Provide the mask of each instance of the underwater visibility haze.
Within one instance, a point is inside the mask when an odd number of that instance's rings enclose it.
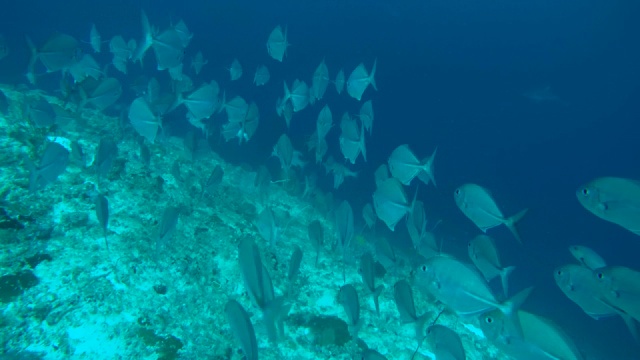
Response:
[[[25,0],[2,3],[0,15],[0,359],[405,359],[640,360],[640,10],[638,1],[377,0],[65,1]]]

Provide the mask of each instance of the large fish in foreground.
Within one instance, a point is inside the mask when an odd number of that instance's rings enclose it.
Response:
[[[506,354],[516,359],[529,360],[582,360],[583,358],[573,341],[565,332],[549,319],[527,312],[520,310],[515,314],[520,325],[521,334],[514,334],[505,315],[497,311],[486,314],[480,319],[480,326],[485,336],[497,347]]]
[[[526,299],[533,288],[525,289],[509,300],[502,302],[498,300],[483,276],[470,265],[448,256],[435,256],[428,259],[419,268],[416,276],[417,284],[460,316],[471,316],[485,313],[497,309],[508,315],[512,314]]]
[[[604,177],[596,179],[581,187],[576,191],[576,195],[581,205],[589,211],[602,219],[618,225],[632,232],[637,235],[640,235],[640,181],[622,178],[612,177]]]
[[[481,230],[486,233],[487,230],[500,225],[505,225],[512,233],[518,242],[522,243],[520,236],[515,226],[515,224],[527,213],[527,208],[510,217],[505,217],[488,190],[476,184],[469,183],[461,186],[454,191],[454,199],[457,205],[467,218],[468,218]]]

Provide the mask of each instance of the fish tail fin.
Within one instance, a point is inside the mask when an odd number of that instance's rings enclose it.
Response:
[[[372,295],[373,295],[373,299],[376,310],[376,313],[379,317],[380,312],[379,303],[379,297],[383,290],[384,290],[384,286],[383,285],[379,285],[375,290]]]
[[[511,273],[515,270],[515,266],[510,266],[505,268],[500,271],[500,275],[501,283],[503,291],[505,298],[508,297],[508,290],[509,286],[508,279]]]
[[[144,10],[141,13],[141,21],[143,32],[143,37],[141,42],[136,49],[133,58],[133,62],[139,61],[142,66],[143,62],[143,59],[148,49],[152,46],[153,42],[153,33],[148,18]]]
[[[419,174],[419,178],[428,185],[429,181],[433,183],[436,188],[437,184],[435,179],[434,170],[434,161],[436,156],[437,150],[437,146],[431,156],[423,160],[423,171]]]
[[[528,287],[515,295],[504,302],[499,310],[509,317],[514,316],[517,311],[530,295],[534,287]]]
[[[525,209],[506,219],[505,224],[512,233],[516,239],[522,245],[522,241],[516,227],[516,223],[520,221],[524,216],[527,213],[528,209]]]
[[[377,57],[374,61],[374,63],[371,72],[369,76],[369,81],[372,86],[376,91],[378,90],[377,87],[375,80],[375,74],[377,66]]]

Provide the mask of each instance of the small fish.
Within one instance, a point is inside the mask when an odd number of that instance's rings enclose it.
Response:
[[[313,98],[319,100],[323,98],[325,92],[330,81],[329,72],[324,60],[323,60],[316,69],[312,78],[312,86]]]
[[[340,95],[342,92],[344,88],[345,84],[345,75],[343,69],[340,69],[338,73],[334,82],[336,89],[337,93]]]
[[[481,230],[484,232],[494,227],[501,225],[505,225],[512,233],[518,242],[522,243],[520,236],[515,226],[518,221],[526,214],[527,209],[521,211],[512,217],[506,218],[500,210],[492,196],[488,190],[478,185],[469,183],[461,186],[454,191],[454,199],[458,207],[464,214],[468,218]]]
[[[449,328],[443,325],[436,324],[428,327],[426,334],[426,338],[432,349],[436,360],[466,360],[466,355],[462,342],[458,334]]]
[[[236,300],[229,300],[225,306],[225,315],[229,324],[231,331],[239,342],[243,353],[247,360],[258,360],[258,347],[254,329],[249,316],[244,308]]]
[[[272,154],[279,158],[282,170],[288,172],[291,166],[293,159],[293,146],[289,138],[286,134],[282,134],[278,140],[277,144],[275,146]]]
[[[606,303],[613,307],[622,311],[638,321],[640,321],[640,272],[623,266],[612,266],[595,270],[594,273],[599,290],[599,294],[603,297]]]
[[[503,291],[505,296],[508,296],[508,277],[515,268],[514,266],[504,267],[501,262],[497,247],[493,238],[483,234],[477,236],[470,241],[468,245],[468,253],[470,258],[476,267],[483,275],[488,282],[497,277],[500,277]]]
[[[270,73],[267,67],[263,65],[259,65],[261,66],[258,66],[255,73],[253,83],[257,86],[263,86],[267,84],[269,82],[270,78]]]
[[[114,140],[107,136],[101,138],[99,142],[96,150],[95,157],[93,164],[95,168],[97,176],[99,180],[107,177],[111,169],[113,162],[118,155],[118,149],[117,145]]]
[[[328,105],[325,105],[320,112],[317,119],[316,126],[316,132],[318,139],[324,139],[330,130],[333,125],[332,117],[332,113]]]
[[[241,78],[243,71],[242,67],[240,63],[237,59],[234,59],[229,69],[230,77],[231,81],[235,81]]]
[[[571,253],[581,264],[589,269],[594,270],[608,266],[605,261],[600,255],[590,248],[585,246],[577,245],[569,246],[569,250]]]
[[[437,150],[437,148],[430,157],[422,161],[417,158],[410,149],[408,145],[404,144],[397,147],[392,153],[388,160],[389,170],[392,176],[396,178],[404,185],[410,185],[411,181],[417,176],[421,180],[427,185],[431,182],[436,185],[434,174],[434,162]]]
[[[572,339],[557,325],[548,319],[519,309],[514,315],[520,325],[520,334],[515,333],[509,321],[505,315],[496,311],[483,315],[479,322],[485,336],[498,348],[515,359],[544,359],[583,360],[582,356]]]
[[[367,158],[366,153],[366,145],[364,133],[364,127],[359,128],[356,120],[351,118],[346,112],[342,117],[340,126],[341,130],[340,139],[339,137],[341,151],[344,157],[349,160],[351,164],[355,164],[356,160],[361,153],[365,162]]]
[[[299,246],[295,245],[289,264],[287,280],[288,279],[289,283],[293,284],[295,281],[299,273],[302,258],[303,254]]]
[[[410,204],[402,185],[396,178],[389,178],[381,183],[377,188],[373,195],[373,203],[378,217],[393,231],[397,223],[409,213],[412,212],[413,204]]]
[[[156,244],[156,252],[159,253],[162,248],[166,246],[166,245],[172,238],[178,223],[180,212],[178,208],[173,206],[169,206],[164,209],[158,228]]]
[[[415,308],[415,304],[411,287],[408,281],[403,279],[395,283],[394,288],[394,300],[402,322],[405,323],[414,323],[416,327],[416,338],[421,338],[423,335],[423,328],[425,320],[427,319],[428,313],[423,314],[422,316],[418,316]]]
[[[90,32],[90,44],[95,53],[100,53],[101,51],[101,47],[102,43],[101,41],[101,37],[94,23],[92,26]]]
[[[256,226],[261,237],[266,241],[273,247],[275,246],[277,241],[279,237],[279,228],[277,225],[274,213],[270,208],[265,208],[258,216],[256,223]]]
[[[35,101],[31,101],[27,102],[27,111],[28,117],[31,121],[37,127],[48,127],[54,125],[56,118],[55,110],[49,102],[43,98],[39,98],[39,99]]]
[[[112,63],[116,69],[125,74],[127,74],[127,62],[131,59],[133,55],[133,51],[121,36],[117,35],[112,38],[109,43],[109,51],[113,54]]]
[[[180,33],[175,28],[169,28],[152,39],[152,48],[156,56],[157,66],[157,70],[165,70],[174,69],[182,65],[184,54],[184,47],[183,40]]]
[[[212,116],[216,110],[218,96],[219,94],[219,89],[214,85],[207,83],[205,83],[181,101],[188,109],[188,116],[195,121],[206,119]]]
[[[598,178],[579,188],[576,192],[577,197],[581,205],[590,212],[604,220],[614,223],[632,232],[637,235],[640,235],[640,181],[622,178],[611,177]]]
[[[220,164],[217,164],[212,171],[212,172],[205,182],[202,185],[202,197],[205,193],[212,194],[214,193],[222,182],[224,176],[224,172]]]
[[[368,100],[360,107],[359,117],[365,130],[371,135],[372,131],[372,127],[374,118],[374,113],[372,104],[372,100]]]
[[[311,240],[312,245],[316,251],[316,258],[315,262],[316,266],[318,261],[320,250],[321,252],[324,240],[324,232],[323,228],[321,224],[318,220],[314,220],[309,224],[308,229],[308,235],[310,242]]]
[[[32,54],[29,64],[29,71],[32,72],[34,64],[39,59],[46,68],[48,72],[54,72],[69,69],[73,64],[79,60],[79,45],[77,40],[71,36],[61,33],[57,33],[50,37],[47,41],[41,48],[37,49],[28,37],[27,42]]]
[[[354,236],[354,220],[353,211],[351,206],[348,201],[344,200],[340,204],[335,211],[336,226],[338,233],[338,237],[339,243],[344,250],[349,247]]]
[[[72,76],[75,83],[79,83],[83,82],[86,78],[90,77],[95,80],[99,80],[102,76],[103,72],[99,65],[93,57],[88,54],[86,54],[81,57],[79,61],[70,66],[68,70]]]
[[[374,77],[375,75],[377,63],[377,58],[374,62],[370,75],[367,71],[363,63],[360,63],[353,71],[350,75],[346,83],[347,89],[348,94],[352,97],[359,101],[367,88],[370,84],[376,91],[377,88]]]
[[[87,103],[92,105],[99,110],[103,111],[115,103],[116,103],[122,94],[122,87],[119,81],[115,78],[104,78],[92,92],[88,95],[81,91],[82,98],[83,96],[81,107]]]
[[[109,203],[107,198],[103,194],[99,194],[96,198],[96,215],[103,230],[104,237],[107,250],[109,249],[107,238],[107,233],[109,218]]]
[[[296,112],[301,111],[309,105],[309,89],[306,83],[297,79],[293,83],[290,91],[285,82],[284,84],[284,102],[290,99],[293,106],[293,111]]]
[[[146,139],[151,143],[153,143],[161,126],[161,119],[154,114],[149,107],[149,105],[143,97],[137,97],[132,103],[129,109],[128,117],[133,127],[137,133]]]
[[[380,315],[380,310],[378,297],[382,292],[385,287],[383,285],[375,286],[375,262],[370,252],[366,252],[361,256],[360,263],[360,269],[362,280],[365,285],[373,297],[374,305],[376,310],[376,314]]]
[[[354,286],[350,284],[346,284],[340,288],[338,299],[339,302],[343,307],[348,319],[349,333],[354,337],[356,336],[358,331],[362,324],[360,317],[360,305],[358,295],[356,290]]]
[[[185,22],[181,19],[176,24],[172,26],[173,28],[178,34],[182,42],[183,49],[184,48],[186,48],[190,42],[193,37],[193,33],[191,33],[187,27]]]
[[[407,232],[409,233],[414,249],[418,249],[423,239],[426,235],[427,231],[426,229],[427,223],[423,202],[417,200],[414,205],[413,210],[407,218],[406,222]]]
[[[268,38],[267,44],[266,44],[269,55],[274,59],[280,62],[282,62],[287,50],[288,46],[290,45],[287,41],[287,31],[286,26],[284,32],[280,25],[273,29]]]
[[[554,276],[557,285],[568,298],[575,303],[588,315],[596,320],[607,317],[613,316],[617,314],[616,310],[601,300],[597,280],[592,271],[586,267],[574,264],[570,264],[555,269]]]
[[[45,187],[48,184],[53,182],[65,171],[68,164],[69,163],[70,153],[69,149],[56,142],[49,142],[41,158],[38,166],[30,165],[31,169],[29,188],[30,192],[33,192]]]
[[[208,64],[208,60],[204,59],[204,57],[201,51],[198,51],[193,59],[192,58],[191,66],[196,74],[197,75],[199,75],[204,65]]]

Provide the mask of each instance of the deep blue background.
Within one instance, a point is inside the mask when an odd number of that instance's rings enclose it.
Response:
[[[0,33],[4,33],[13,52],[0,63],[0,81],[14,83],[23,82],[28,53],[23,39],[27,34],[40,45],[56,30],[87,40],[91,22],[96,24],[104,39],[119,35],[140,38],[139,10],[143,6],[153,24],[162,28],[182,18],[195,35],[185,59],[201,50],[210,61],[198,78],[202,81],[216,79],[229,95],[241,95],[258,103],[262,115],[257,137],[245,146],[224,145],[218,150],[230,161],[262,164],[285,127],[273,110],[276,98],[282,95],[282,81],[307,80],[324,57],[333,78],[340,67],[348,74],[361,61],[369,70],[376,57],[378,62],[377,82],[379,91],[367,90],[363,100],[372,98],[376,115],[372,137],[368,139],[368,164],[357,164],[358,180],[348,180],[337,194],[351,200],[357,212],[373,191],[372,171],[399,145],[407,142],[420,157],[429,155],[437,145],[436,174],[438,187],[421,188],[420,196],[432,218],[444,220],[437,233],[445,239],[445,250],[461,254],[476,230],[453,204],[452,191],[463,182],[475,182],[490,189],[507,215],[526,207],[531,210],[520,225],[524,248],[516,246],[509,233],[500,228],[492,232],[508,250],[505,261],[520,266],[513,278],[513,289],[535,284],[537,289],[526,308],[554,318],[574,336],[581,347],[598,358],[639,358],[640,351],[619,319],[592,321],[560,293],[553,282],[552,267],[571,261],[567,246],[576,243],[592,246],[610,263],[640,268],[640,238],[591,215],[576,202],[575,188],[598,176],[619,176],[640,179],[640,20],[640,1],[593,0],[541,0],[325,1],[47,1],[6,1],[0,13]],[[338,97],[331,84],[322,103],[295,115],[290,133],[296,148],[302,149],[323,103],[330,104],[336,125],[344,110],[355,114],[361,104],[345,96]],[[276,24],[288,25],[290,48],[283,64],[268,58],[265,45],[268,34]],[[549,85],[560,98],[560,102],[532,103],[522,93]],[[269,84],[260,90],[250,85],[256,66],[265,63],[273,74]],[[241,82],[230,84],[225,68],[237,57],[246,71]],[[335,129],[330,146],[335,157],[340,158]],[[40,86],[56,87],[58,78],[52,76]]]

